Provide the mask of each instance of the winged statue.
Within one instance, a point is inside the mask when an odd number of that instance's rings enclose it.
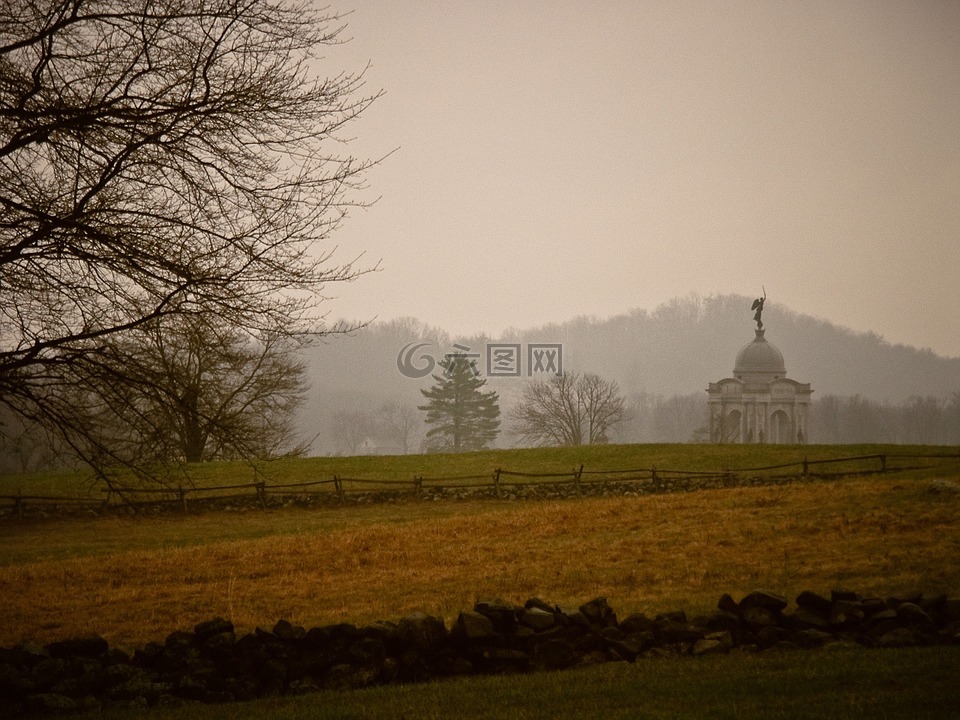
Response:
[[[750,310],[755,310],[754,319],[757,323],[757,329],[762,331],[763,325],[761,317],[766,296],[765,289],[762,285],[763,292],[763,296],[754,300]]]

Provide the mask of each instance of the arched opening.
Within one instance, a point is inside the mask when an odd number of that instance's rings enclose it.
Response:
[[[788,415],[782,410],[777,410],[771,415],[770,422],[770,438],[769,442],[777,444],[788,444],[794,441],[792,424]]]

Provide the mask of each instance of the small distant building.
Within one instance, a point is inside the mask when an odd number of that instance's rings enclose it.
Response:
[[[709,384],[708,393],[710,438],[713,443],[741,443],[804,444],[809,434],[809,412],[812,391],[809,383],[803,383],[787,378],[784,357],[779,349],[766,340],[758,312],[755,318],[758,323],[755,339],[740,350],[736,358],[732,376]]]
[[[370,437],[366,437],[358,446],[354,454],[361,456],[384,455],[393,455],[408,454],[401,444],[378,441]]]

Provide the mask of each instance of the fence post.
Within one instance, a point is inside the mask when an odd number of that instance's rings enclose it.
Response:
[[[576,493],[578,498],[582,496],[581,484],[580,484],[582,472],[583,472],[584,466],[582,463],[575,472],[574,477],[575,487]]]
[[[258,499],[261,505],[262,509],[266,509],[265,493],[265,481],[261,481],[255,484],[255,488]]]
[[[183,512],[185,513],[187,512],[187,508],[186,493],[181,483],[178,487],[178,492]]]
[[[659,484],[659,479],[658,479],[655,466],[651,468],[651,477],[653,485],[654,490],[657,491],[660,489]]]
[[[414,476],[414,486],[416,495],[418,500],[422,498],[422,476]]]
[[[337,475],[333,477],[335,489],[337,493],[341,505],[344,501],[344,495],[343,486],[341,481]]]
[[[21,496],[22,494],[22,488],[17,488],[17,494],[14,499],[14,509],[16,514],[18,518],[22,518],[23,514],[23,501]]]
[[[499,498],[501,497],[500,483],[500,479],[501,469],[497,468],[493,474],[493,480],[496,497]]]
[[[806,455],[803,460],[802,467],[802,476],[807,477],[809,472],[809,468],[808,461]]]

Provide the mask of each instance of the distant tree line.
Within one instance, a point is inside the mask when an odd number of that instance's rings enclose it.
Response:
[[[584,376],[566,374],[565,378],[527,383],[518,399],[507,408],[508,422],[498,443],[501,447],[556,446],[601,443],[705,443],[709,441],[705,393],[675,394],[634,393],[621,397],[615,385],[588,374]],[[809,443],[819,444],[851,444],[868,443],[954,445],[960,444],[960,391],[947,398],[914,397],[897,404],[876,402],[859,396],[826,395],[812,401]],[[410,413],[408,408],[403,433],[398,436],[396,424],[386,424],[374,414],[362,411],[340,415],[344,429],[362,427],[353,444],[344,441],[343,454],[362,451],[361,440],[367,439],[384,452],[414,452],[425,449],[415,438],[422,438],[423,428],[422,418]],[[593,408],[594,416],[602,406],[610,422],[590,426],[591,404],[574,390],[576,377],[587,377],[605,387],[608,403]],[[397,437],[407,437],[403,451],[398,445]],[[403,406],[391,405],[393,415]]]
[[[406,405],[394,400],[382,402],[375,412],[365,409],[349,410],[343,409],[335,411],[325,432],[335,446],[337,455],[384,454],[406,454],[418,452],[423,438],[422,417],[414,405]]]
[[[948,398],[914,397],[898,404],[882,403],[857,396],[826,395],[812,401],[809,442],[816,444],[859,444],[864,443],[960,445],[960,390]],[[619,419],[591,436],[585,423],[579,444],[600,443],[703,443],[708,442],[706,393],[674,394],[633,393],[625,397],[611,395]],[[426,437],[425,413],[414,404],[387,400],[375,409],[337,410],[325,431],[336,444],[336,455],[401,454],[454,449],[451,444],[437,443]],[[56,436],[45,432],[43,427],[8,416],[0,418],[7,426],[7,434],[0,438],[0,474],[50,469],[64,466],[71,456]],[[522,418],[529,413],[531,399],[551,385],[547,380],[529,384],[520,399],[508,407],[509,422],[495,441],[487,433],[482,446],[555,446],[577,444],[572,437],[523,434]],[[556,413],[551,419],[558,429],[564,427],[571,416]],[[544,413],[539,420],[550,421],[549,413]]]
[[[826,395],[814,401],[811,408],[811,441],[826,444],[866,443],[871,442],[905,444],[960,445],[960,390],[945,398],[914,396],[899,404],[881,403],[857,395],[849,396]]]
[[[856,395],[851,396],[827,395],[814,399],[811,406],[808,442],[816,444],[855,444],[866,443],[960,445],[960,390],[945,398],[915,396],[899,403],[879,402]],[[708,442],[705,393],[666,396],[646,393],[633,393],[627,402],[627,416],[613,440],[620,443]]]
[[[674,394],[669,396],[643,392],[630,394],[626,400],[624,421],[619,425],[612,441],[619,443],[667,443],[708,442],[706,393]]]

